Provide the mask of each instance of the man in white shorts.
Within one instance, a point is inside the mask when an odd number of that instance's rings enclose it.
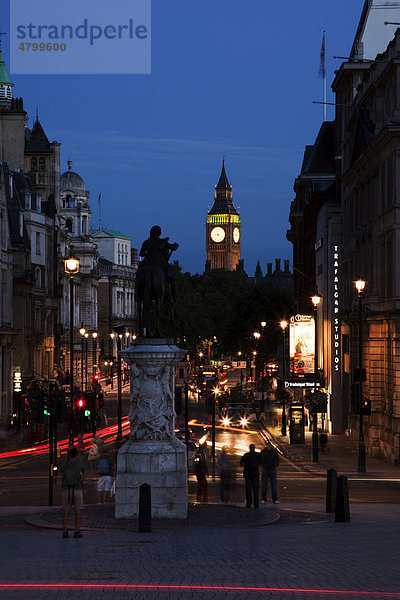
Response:
[[[98,481],[97,485],[98,495],[98,504],[106,504],[106,499],[109,494],[112,485],[114,474],[114,465],[112,460],[105,448],[101,452],[100,457],[98,460],[97,465]]]

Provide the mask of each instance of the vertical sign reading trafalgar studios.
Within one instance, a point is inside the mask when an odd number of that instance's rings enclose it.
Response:
[[[314,318],[309,315],[302,315],[298,314],[290,318],[290,350],[291,372],[298,375],[314,373],[314,361],[315,333]]]
[[[10,0],[10,73],[15,74],[51,74],[55,75],[76,74],[149,74],[151,70],[151,0],[119,0],[112,2],[93,0],[70,0],[66,1],[54,0]],[[110,80],[107,84],[108,92],[104,87],[104,94],[114,98],[113,84]]]
[[[340,347],[340,330],[339,307],[339,245],[333,245],[333,269],[332,271],[333,275],[332,290],[333,288],[332,315],[331,319],[332,327],[332,348],[333,370],[334,374],[340,372],[340,360],[341,356]]]

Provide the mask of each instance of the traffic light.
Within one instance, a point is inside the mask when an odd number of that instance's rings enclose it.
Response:
[[[370,398],[364,397],[363,398],[361,404],[361,413],[364,415],[371,415],[371,402]]]
[[[95,374],[93,378],[95,380],[93,381],[98,381],[100,377],[99,374]]]
[[[79,409],[82,409],[84,407],[85,403],[83,398],[79,398],[77,402],[77,405]]]

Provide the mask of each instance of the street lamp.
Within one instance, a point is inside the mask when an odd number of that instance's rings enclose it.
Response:
[[[312,444],[312,462],[318,462],[318,435],[317,412],[316,393],[317,389],[318,367],[318,346],[317,323],[318,306],[322,297],[316,294],[311,298],[314,308],[314,322],[315,326],[314,349],[314,400],[313,421]]]
[[[93,345],[93,363],[92,367],[93,373],[93,380],[95,376],[97,368],[97,340],[98,334],[95,330],[93,333],[92,331]]]
[[[279,323],[283,333],[283,343],[282,366],[282,387],[283,391],[282,396],[282,414],[281,435],[285,437],[287,432],[286,429],[286,418],[285,395],[285,357],[286,335],[286,330],[288,323],[286,320],[283,320]]]
[[[355,281],[355,286],[358,293],[359,340],[359,441],[358,464],[358,473],[366,473],[366,452],[363,428],[363,413],[362,408],[363,404],[362,389],[362,315],[362,296],[366,283],[365,281],[360,278],[359,280]]]
[[[216,404],[217,398],[220,393],[219,387],[215,387],[213,391],[214,397],[212,407],[212,480],[215,481],[216,461],[216,454],[215,437],[216,415]]]
[[[86,331],[84,335],[85,339],[85,391],[87,391],[87,387],[88,371],[88,341],[89,333],[87,332]]]
[[[110,337],[112,346],[112,350],[111,352],[113,358],[114,354],[114,343],[115,333],[111,332],[113,333],[110,333]],[[113,389],[113,374],[112,369],[113,361],[110,361],[109,363],[111,367],[110,371],[111,373],[111,389]]]
[[[125,333],[125,339],[126,337],[125,344],[126,349],[128,346],[128,341],[130,334],[129,330],[128,332],[127,330]]]
[[[74,301],[73,276],[79,272],[79,260],[71,256],[64,261],[64,270],[69,275],[70,281],[70,395],[69,418],[69,446],[73,447],[73,398],[74,376],[73,364],[74,346],[73,332],[74,328]]]
[[[83,326],[83,322],[79,331],[79,332],[81,336],[81,390],[83,390],[84,374],[84,335],[85,337],[86,330]]]

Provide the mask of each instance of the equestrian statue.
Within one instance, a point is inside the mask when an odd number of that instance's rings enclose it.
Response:
[[[143,242],[140,252],[140,257],[144,258],[139,264],[136,279],[136,295],[138,304],[139,324],[139,335],[142,337],[150,337],[150,307],[152,302],[155,301],[156,327],[156,337],[161,337],[159,320],[161,307],[167,290],[169,289],[172,303],[175,301],[175,295],[174,274],[168,263],[173,251],[177,250],[179,246],[177,243],[169,244],[169,237],[161,238],[161,229],[158,225],[154,225],[150,231],[150,237]],[[170,316],[173,321],[173,306],[171,306]]]

